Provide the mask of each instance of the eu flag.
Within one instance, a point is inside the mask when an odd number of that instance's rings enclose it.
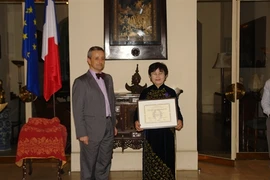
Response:
[[[39,96],[40,92],[39,85],[39,81],[38,62],[37,41],[36,23],[36,19],[35,8],[34,0],[25,0],[24,20],[23,25],[23,34],[22,53],[22,57],[27,60],[27,78],[26,87],[28,91],[38,96]]]

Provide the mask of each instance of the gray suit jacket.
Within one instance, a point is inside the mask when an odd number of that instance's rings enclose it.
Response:
[[[106,124],[106,120],[107,122],[106,116],[105,99],[103,94],[95,79],[89,71],[88,72],[75,79],[73,86],[72,93],[73,113],[75,125],[76,135],[77,138],[84,136],[88,136],[91,140],[100,141],[103,137],[105,132]],[[115,127],[116,120],[115,115],[115,98],[113,86],[113,81],[111,75],[105,73],[104,81],[107,89],[108,99],[110,104],[113,128]]]

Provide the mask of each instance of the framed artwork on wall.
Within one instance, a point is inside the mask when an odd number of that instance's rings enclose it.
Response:
[[[243,68],[265,68],[266,66],[266,55],[265,48],[266,50],[267,29],[267,20],[266,16],[262,16],[262,17],[255,19],[245,23],[241,24],[240,29],[240,67]]]
[[[107,60],[134,60],[167,59],[167,41],[166,8],[166,0],[104,0],[104,33],[105,55]]]

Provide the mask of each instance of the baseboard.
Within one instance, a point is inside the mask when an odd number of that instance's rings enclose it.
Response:
[[[236,156],[236,160],[269,160],[269,153],[267,152],[240,152],[242,153],[237,153]]]
[[[235,166],[235,162],[234,160],[218,157],[212,156],[199,154],[198,157],[198,161],[203,162],[207,162],[220,165],[224,165],[233,167]]]

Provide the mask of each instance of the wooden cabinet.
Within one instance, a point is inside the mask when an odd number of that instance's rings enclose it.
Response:
[[[116,114],[117,124],[116,126],[118,130],[118,133],[116,137],[115,136],[114,148],[118,148],[118,147],[122,148],[122,151],[127,148],[138,149],[142,148],[143,137],[143,133],[137,132],[136,131],[134,125],[134,114],[136,110],[137,106],[137,102],[139,98],[139,94],[121,93],[117,93],[116,96],[116,109],[115,107]]]

